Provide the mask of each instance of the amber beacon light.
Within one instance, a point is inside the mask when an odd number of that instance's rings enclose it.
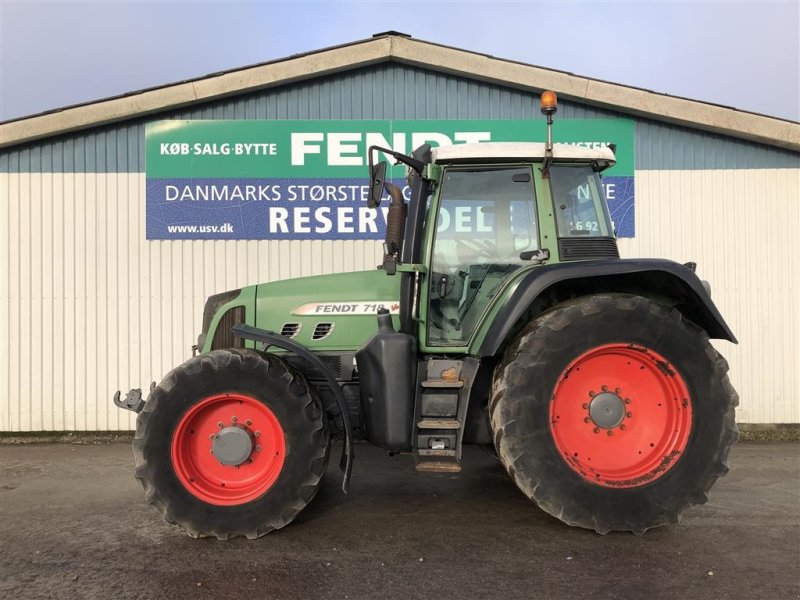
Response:
[[[553,158],[553,152],[552,131],[553,117],[557,110],[557,97],[555,92],[548,90],[541,93],[540,104],[541,112],[546,116],[547,124],[547,140],[545,146],[545,154],[542,171],[544,177],[549,179],[549,167]]]
[[[557,97],[555,92],[551,91],[546,91],[542,93],[540,101],[540,106],[542,114],[549,116],[557,112]]]

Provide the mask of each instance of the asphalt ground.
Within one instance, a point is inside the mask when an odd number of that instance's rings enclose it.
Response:
[[[340,493],[341,480],[334,459],[318,496],[291,526],[256,540],[194,540],[167,524],[144,500],[142,490],[132,475],[132,456],[128,443],[90,444],[0,445],[0,598],[137,598],[290,599],[301,598],[400,599],[500,598],[767,599],[800,599],[800,445],[794,443],[740,444],[732,450],[730,474],[717,482],[708,504],[688,510],[680,524],[650,531],[643,536],[613,533],[605,536],[565,526],[536,508],[514,486],[498,462],[477,448],[466,448],[462,474],[417,474],[409,456],[390,457],[375,448],[359,444],[350,495]]]

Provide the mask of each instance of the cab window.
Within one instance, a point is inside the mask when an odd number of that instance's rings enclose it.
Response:
[[[540,249],[531,169],[527,167],[502,167],[487,169],[449,168],[443,176],[432,257],[429,296],[428,343],[432,345],[465,345],[474,332],[485,309],[501,286],[513,272],[531,262],[519,257],[522,252]]]
[[[613,236],[608,209],[598,175],[590,166],[579,166],[553,165],[550,169],[550,183],[559,237],[585,237],[590,236],[609,237]]]

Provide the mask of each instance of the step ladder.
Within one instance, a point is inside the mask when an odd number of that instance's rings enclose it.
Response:
[[[424,472],[456,473],[461,471],[461,442],[463,435],[463,427],[467,401],[463,376],[464,362],[457,360],[437,360],[431,359],[420,363],[418,370],[418,391],[415,409],[413,454],[415,459],[416,470]]]

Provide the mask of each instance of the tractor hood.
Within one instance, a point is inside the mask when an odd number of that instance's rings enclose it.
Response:
[[[313,351],[354,351],[361,347],[377,330],[376,312],[380,307],[386,308],[394,315],[399,314],[400,278],[388,276],[383,270],[365,271],[308,277],[274,282],[255,286],[255,319],[246,319],[258,328],[281,333]],[[396,328],[399,320],[395,315],[394,319]]]

